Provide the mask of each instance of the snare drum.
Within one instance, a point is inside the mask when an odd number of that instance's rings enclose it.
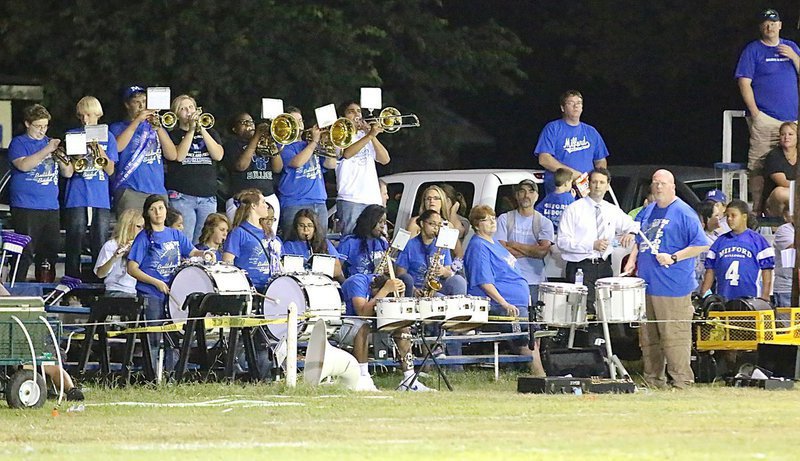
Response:
[[[420,317],[424,321],[431,321],[442,320],[445,318],[447,302],[443,297],[423,297],[417,299],[417,307]]]
[[[263,311],[266,317],[286,318],[289,304],[294,302],[297,307],[298,321],[298,339],[308,339],[312,332],[314,323],[320,318],[325,319],[329,334],[332,334],[341,323],[341,315],[344,309],[339,284],[331,278],[321,274],[298,273],[284,275],[274,278],[266,288]],[[266,326],[268,333],[274,338],[279,340],[285,338],[287,331],[287,324],[272,324]],[[307,314],[309,319],[303,319]]]
[[[568,283],[552,282],[544,282],[539,285],[539,299],[544,305],[537,320],[553,327],[567,327],[586,323],[586,307],[588,290],[586,286]]]
[[[459,332],[465,332],[476,328],[486,324],[488,321],[490,305],[490,301],[488,297],[466,296],[465,302],[469,302],[471,306],[471,317],[465,321],[455,323],[451,326],[444,326],[449,330]]]
[[[417,302],[416,298],[399,297],[400,298],[381,298],[377,299],[376,306],[377,328],[381,331],[390,331],[409,326],[419,320],[420,316],[417,307]]]
[[[185,320],[189,315],[188,309],[184,304],[186,297],[193,293],[214,293],[232,295],[248,295],[247,308],[245,314],[249,315],[252,308],[252,288],[247,277],[246,272],[234,266],[222,263],[210,264],[199,264],[191,263],[179,267],[172,280],[170,286],[169,302],[167,313],[170,318],[176,321]]]
[[[473,315],[473,305],[469,297],[461,295],[457,296],[445,296],[446,303],[445,321],[441,327],[447,329],[452,329],[461,323],[470,319]]]
[[[643,279],[634,277],[609,277],[599,279],[595,282],[597,303],[604,301],[604,309],[597,309],[600,318],[612,323],[620,323],[639,322],[645,318],[645,283]],[[603,294],[606,290],[609,294]]]

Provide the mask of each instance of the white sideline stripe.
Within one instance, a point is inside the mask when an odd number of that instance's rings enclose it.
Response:
[[[119,402],[97,403],[91,403],[85,404],[86,407],[95,406],[128,406],[133,407],[137,406],[146,407],[213,407],[239,405],[248,407],[259,406],[267,407],[284,406],[305,406],[305,404],[298,402],[277,402],[258,400],[241,400],[217,399],[203,402],[172,402],[168,403],[152,402]]]
[[[277,448],[281,447],[300,448],[309,446],[304,442],[199,442],[195,443],[167,443],[153,444],[131,445],[117,445],[113,448],[129,451],[152,451],[175,450],[197,450],[220,449],[236,449],[259,448]]]

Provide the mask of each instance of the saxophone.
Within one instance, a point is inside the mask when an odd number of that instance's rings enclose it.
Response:
[[[425,274],[424,286],[421,290],[421,297],[432,297],[442,288],[442,284],[439,280],[439,276],[436,274],[442,266],[441,262],[442,258],[441,257],[443,249],[442,247],[438,247],[428,268]]]

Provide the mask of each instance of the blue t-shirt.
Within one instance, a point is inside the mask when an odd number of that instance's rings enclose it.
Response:
[[[172,228],[167,227],[163,231],[157,232],[142,231],[137,235],[132,244],[128,259],[138,263],[140,269],[148,275],[167,283],[180,263],[180,258],[189,256],[194,247],[182,232]],[[137,281],[136,288],[137,292],[163,299],[167,296],[162,293],[153,285]]]
[[[570,125],[561,118],[550,122],[546,125],[541,133],[533,154],[538,157],[539,153],[548,153],[561,163],[578,171],[585,173],[591,171],[594,167],[594,161],[606,158],[609,154],[603,139],[597,130],[592,126],[582,122],[575,126]],[[547,170],[544,177],[545,193],[548,194],[554,190],[554,173]]]
[[[651,249],[637,234],[637,242],[639,246],[638,261],[638,275],[647,282],[646,293],[653,296],[680,297],[690,294],[698,286],[694,276],[695,258],[684,259],[665,268],[660,265],[656,259],[656,254],[661,253],[673,254],[689,246],[704,246],[708,245],[706,236],[695,211],[681,199],[677,198],[665,208],[659,208],[656,203],[649,204],[636,216],[636,221],[641,223],[641,230],[655,247]]]
[[[428,269],[429,265],[433,263],[433,258],[436,252],[437,248],[435,244],[436,238],[428,245],[423,244],[420,234],[409,241],[404,249],[397,258],[396,265],[405,269],[412,276],[415,288],[423,288],[425,280],[425,275]],[[449,250],[443,249],[439,256],[440,262],[443,266],[448,266],[452,264],[452,258]]]
[[[88,207],[110,209],[109,178],[103,169],[97,169],[87,149],[87,167],[81,172],[74,172],[73,176],[67,180],[65,195],[65,208]],[[111,162],[117,163],[119,158],[116,140],[110,132],[107,142],[98,142]],[[84,128],[78,128],[66,132],[71,133],[82,132]]]
[[[346,308],[345,315],[350,316],[358,315],[353,305],[353,298],[358,297],[369,299],[371,298],[371,294],[370,285],[375,277],[375,274],[357,274],[347,279],[342,285],[341,288]]]
[[[530,294],[527,280],[514,268],[516,259],[497,241],[490,242],[478,236],[473,236],[470,240],[464,255],[464,265],[467,276],[468,286],[467,294],[475,296],[489,297],[480,285],[485,284],[493,284],[502,297],[509,303],[519,308],[528,309]],[[491,306],[498,306],[497,302],[491,299]]]
[[[165,195],[166,191],[164,184],[164,171],[161,146],[156,131],[148,121],[143,121],[139,125],[126,148],[119,153],[119,161],[115,168],[115,176],[112,182],[112,189],[127,188],[141,193]],[[109,125],[109,131],[117,138],[130,125],[131,121],[119,121]],[[138,158],[142,159],[138,167],[134,168],[134,161]]]
[[[763,236],[747,228],[745,231],[737,235],[732,231],[722,235],[712,244],[706,256],[705,267],[714,270],[717,288],[716,293],[727,299],[735,299],[757,296],[757,288],[759,269],[773,269],[775,265],[775,252]]]
[[[535,210],[539,212],[547,218],[553,223],[554,229],[557,233],[558,226],[560,222],[561,216],[564,210],[567,206],[575,201],[575,198],[571,192],[567,191],[562,193],[550,192],[535,206]]]
[[[324,203],[327,197],[323,175],[325,171],[321,162],[317,155],[312,155],[306,163],[299,168],[291,168],[288,163],[309,144],[305,141],[298,141],[287,146],[280,152],[284,165],[278,186],[281,207]]]
[[[793,63],[788,57],[781,56],[777,50],[777,46],[768,46],[759,40],[755,40],[747,45],[742,52],[735,71],[735,78],[747,78],[752,79],[752,86],[756,104],[759,110],[780,121],[793,121],[798,119],[798,75]],[[780,43],[791,47],[796,53],[800,54],[800,50],[795,42],[788,40],[780,39]]]
[[[199,250],[204,251],[208,250],[210,249],[208,245],[199,243],[198,244],[194,246]],[[219,249],[215,250],[214,249],[215,258],[216,256],[216,261],[222,261],[222,251]]]
[[[310,250],[307,242],[303,241],[291,240],[293,241],[287,241],[283,243],[283,254],[303,256],[305,260],[308,260],[310,256]],[[337,258],[341,258],[340,254],[329,240],[326,240],[327,250],[327,254]]]
[[[380,263],[390,245],[384,238],[368,238],[365,245],[363,240],[351,234],[344,237],[340,242],[337,250],[344,259],[343,271],[346,278],[358,273],[367,274],[374,273],[376,266]]]
[[[246,271],[253,285],[258,291],[263,292],[272,274],[280,273],[280,258],[282,254],[282,241],[277,237],[267,238],[262,229],[245,221],[230,232],[226,239],[223,252],[233,254],[235,266]],[[268,250],[270,255],[265,255],[264,248]]]
[[[52,156],[48,156],[34,168],[28,172],[24,172],[14,167],[12,161],[20,158],[27,157],[43,149],[51,139],[47,137],[40,140],[36,140],[24,134],[13,138],[9,146],[8,154],[11,176],[9,185],[10,193],[10,204],[12,208],[20,208],[42,210],[59,210],[58,193],[58,167]]]

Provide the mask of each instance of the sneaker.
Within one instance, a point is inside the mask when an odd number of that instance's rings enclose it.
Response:
[[[432,356],[438,359],[445,358],[446,358],[446,356],[445,349],[440,346],[437,346],[432,349]]]
[[[82,401],[84,400],[84,396],[82,392],[79,388],[75,387],[66,392],[66,400],[69,401]]]
[[[363,375],[359,377],[359,380],[355,389],[358,392],[380,392],[378,388],[375,385],[370,375]]]
[[[409,385],[406,383],[410,382],[412,378],[408,378],[402,382],[398,388],[398,390],[402,391],[423,392],[436,392],[436,390],[426,386],[418,380],[414,380],[413,384]]]

